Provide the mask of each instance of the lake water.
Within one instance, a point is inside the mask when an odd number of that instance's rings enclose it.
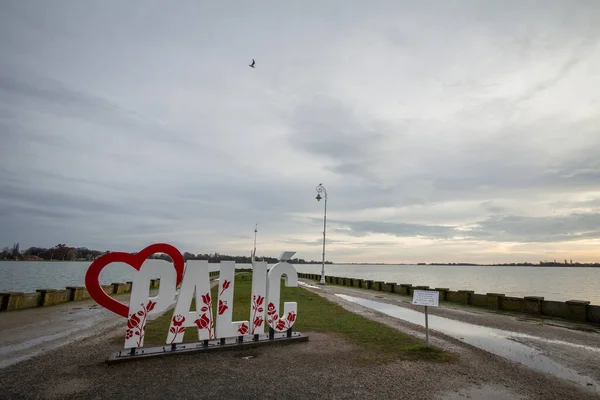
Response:
[[[326,275],[352,277],[434,287],[445,287],[455,290],[461,289],[473,290],[478,293],[497,292],[516,297],[531,296],[542,296],[549,300],[563,301],[573,299],[592,301],[592,304],[600,305],[600,268],[568,267],[507,267],[485,266],[375,265],[347,265],[338,264],[325,266]],[[68,286],[80,286],[84,284],[85,273],[90,264],[89,262],[13,262],[0,262],[0,292],[9,291],[33,292],[37,289],[46,288],[62,289]],[[108,266],[101,272],[100,279],[102,284],[131,281],[133,269],[125,264],[115,263]],[[320,274],[321,265],[295,265],[298,272]],[[210,264],[212,270],[218,270],[218,264]],[[248,268],[249,264],[236,264],[241,268]],[[162,262],[157,259],[150,262]]]

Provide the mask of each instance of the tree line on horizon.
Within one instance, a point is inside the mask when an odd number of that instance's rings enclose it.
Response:
[[[0,260],[31,261],[92,261],[99,256],[111,252],[107,251],[92,250],[85,247],[71,247],[64,244],[59,244],[51,248],[31,247],[21,252],[19,243],[15,243],[12,247],[4,247],[0,253]],[[251,263],[251,256],[235,256],[216,253],[208,254],[184,252],[183,257],[185,261],[192,260],[207,260],[211,263],[218,263],[221,261],[234,261],[237,263]],[[313,260],[307,261],[300,258],[296,258],[289,261],[294,264],[319,264],[322,262]],[[148,256],[149,259],[160,259],[172,262],[171,257],[166,254],[161,253]],[[264,261],[268,263],[276,263],[279,259],[272,257],[257,257],[256,261]],[[326,261],[325,264],[331,264],[331,261]]]
[[[0,259],[10,260],[37,261],[45,260],[50,261],[90,261],[103,254],[108,253],[108,251],[104,251],[92,250],[85,247],[71,247],[64,244],[59,244],[51,248],[31,247],[21,252],[19,243],[15,243],[12,247],[4,247],[0,253]]]

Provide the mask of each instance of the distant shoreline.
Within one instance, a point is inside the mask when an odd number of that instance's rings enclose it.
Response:
[[[336,265],[349,265],[376,266],[380,265],[387,266],[458,266],[470,266],[489,267],[493,266],[506,267],[520,267],[543,268],[547,267],[556,268],[600,268],[600,264],[596,263],[592,264],[583,264],[579,263],[569,264],[511,264],[496,264],[448,263],[443,264],[441,263],[326,263],[327,266]],[[95,260],[20,260],[0,259],[0,262],[22,262],[57,263],[92,262]],[[295,265],[321,265],[321,263],[291,263]],[[248,263],[237,263],[240,264],[250,264]]]

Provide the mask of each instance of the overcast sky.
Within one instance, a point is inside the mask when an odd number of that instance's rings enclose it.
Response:
[[[20,241],[21,247],[67,245],[134,252],[154,242],[168,242],[183,251],[250,254],[255,223],[259,222],[258,255],[278,256],[282,250],[295,250],[301,258],[320,259],[324,203],[315,201],[315,187],[322,181],[328,192],[327,258],[337,262],[426,262],[441,261],[500,262],[552,260],[600,261],[600,2],[596,1],[271,1],[26,1],[0,0],[0,247]],[[247,65],[255,58],[255,70]]]

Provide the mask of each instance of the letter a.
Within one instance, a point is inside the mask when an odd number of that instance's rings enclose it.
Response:
[[[198,340],[207,340],[214,339],[214,323],[212,301],[210,288],[209,269],[208,261],[204,260],[188,260],[176,305],[171,322],[166,342],[167,344],[180,343],[183,341],[185,327],[198,327]],[[190,311],[191,303],[195,296],[196,311]]]

